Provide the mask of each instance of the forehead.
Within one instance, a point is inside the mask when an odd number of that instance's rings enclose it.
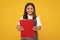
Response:
[[[33,8],[33,6],[32,5],[28,5],[27,8]]]

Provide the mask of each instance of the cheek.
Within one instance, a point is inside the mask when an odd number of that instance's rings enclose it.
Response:
[[[33,8],[31,11],[33,12]]]
[[[27,13],[29,10],[26,10]]]

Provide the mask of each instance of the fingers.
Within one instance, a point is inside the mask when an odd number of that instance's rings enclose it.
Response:
[[[33,29],[35,31],[37,31],[38,30],[36,26],[34,26]]]
[[[41,29],[41,27],[35,26],[33,28],[34,31],[37,31]]]
[[[20,27],[20,31],[23,31],[25,29],[22,27]]]
[[[17,25],[17,30],[19,31],[23,31],[25,29],[19,25]]]

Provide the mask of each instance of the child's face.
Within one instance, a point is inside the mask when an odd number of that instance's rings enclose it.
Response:
[[[26,12],[30,15],[32,15],[33,12],[33,8],[30,4],[28,7],[27,5]]]

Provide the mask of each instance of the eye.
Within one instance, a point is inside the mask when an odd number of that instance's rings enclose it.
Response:
[[[29,10],[29,8],[26,9]]]

